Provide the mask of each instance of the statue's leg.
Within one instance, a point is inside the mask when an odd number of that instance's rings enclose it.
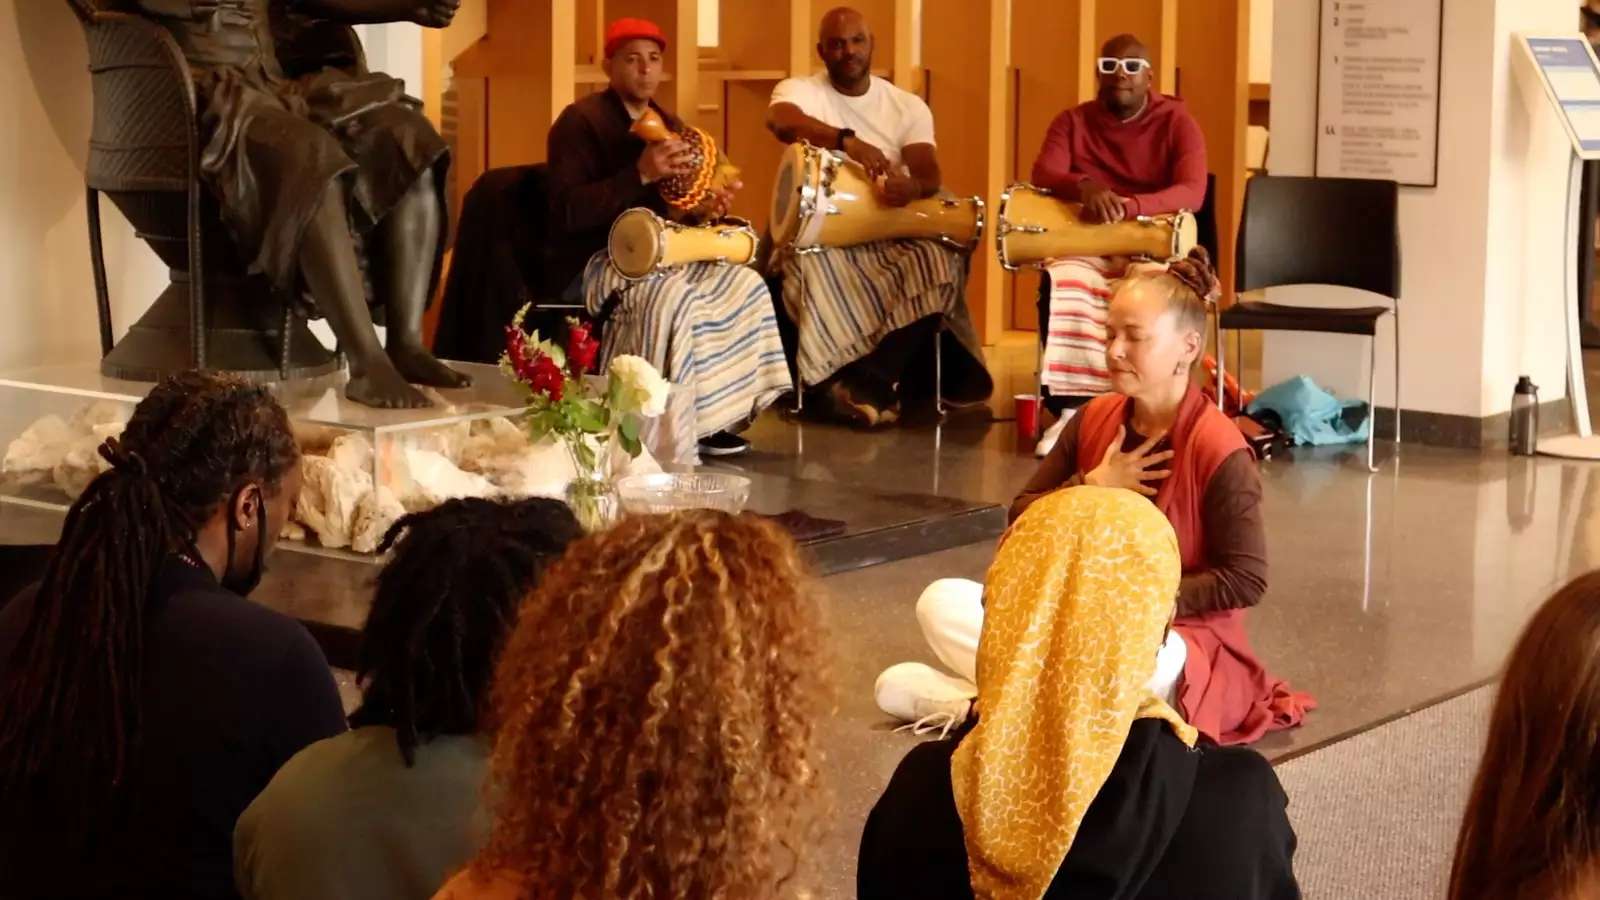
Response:
[[[389,359],[378,340],[365,297],[365,291],[349,225],[341,184],[329,183],[304,234],[299,253],[300,272],[321,313],[326,317],[350,363],[350,377],[345,394],[351,399],[370,406],[388,408],[418,408],[430,405],[426,397],[410,385]]]
[[[447,388],[469,386],[471,378],[440,363],[425,345],[422,332],[423,315],[429,298],[430,278],[443,231],[442,212],[430,171],[419,178],[377,227],[369,244],[369,258],[376,290],[386,305],[388,333],[387,353],[397,369],[412,382]]]

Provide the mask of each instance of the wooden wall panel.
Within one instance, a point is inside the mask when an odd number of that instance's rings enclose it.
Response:
[[[449,207],[454,212],[459,213],[465,193],[488,166],[487,143],[487,81],[482,78],[459,77],[452,80],[452,87],[442,98],[442,133],[452,148]],[[452,229],[456,219],[452,214]]]
[[[1248,79],[1250,0],[1184,0],[1185,34],[1193,38],[1178,43],[1178,81],[1182,96],[1203,131],[1207,142],[1208,167],[1217,177],[1215,200],[1219,235],[1219,273],[1227,302],[1232,302],[1235,243],[1247,176],[1246,129],[1248,118]]]
[[[992,205],[1005,184],[1010,170],[1007,59],[1010,34],[1010,0],[925,0],[923,11],[923,65],[928,100],[934,114],[945,187],[955,193],[979,195]],[[991,344],[1005,328],[1009,315],[1004,304],[1001,270],[988,242],[973,255],[967,299],[981,338]]]
[[[1107,0],[1100,3],[1096,11],[1094,47],[1096,52],[1105,41],[1118,34],[1129,33],[1136,35],[1146,44],[1155,70],[1155,89],[1171,94],[1176,89],[1174,81],[1177,61],[1177,0]],[[1197,40],[1205,41],[1203,36],[1195,36]]]
[[[1010,113],[1011,149],[1006,181],[1027,181],[1050,123],[1062,111],[1093,98],[1096,86],[1093,65],[1099,43],[1096,21],[1098,6],[1123,0],[1012,0]],[[1008,329],[1037,331],[1036,297],[1040,275],[1030,271],[1004,276],[1004,303],[1009,312]]]
[[[733,162],[740,167],[744,186],[735,201],[733,214],[751,220],[758,232],[765,231],[777,167],[786,146],[780,143],[766,128],[766,114],[775,82],[771,81],[732,80],[727,83],[725,114],[727,141],[723,148]]]
[[[575,11],[575,63],[580,66],[599,66],[603,59],[604,33],[608,20],[605,0],[578,0]]]
[[[790,5],[763,2],[753,3],[748,0],[705,0],[719,3],[719,54],[733,69],[789,71],[790,63]],[[806,4],[793,4],[805,10]]]

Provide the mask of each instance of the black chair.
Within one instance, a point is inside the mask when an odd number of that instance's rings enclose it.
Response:
[[[545,336],[561,335],[567,315],[587,320],[585,305],[560,300],[562,286],[551,285],[545,256],[547,249],[548,167],[542,164],[494,168],[478,177],[463,199],[451,262],[442,297],[442,307],[432,349],[442,358],[489,363],[497,362],[505,345],[504,329],[520,307],[533,304],[525,327],[536,328]]]
[[[1376,471],[1374,452],[1376,429],[1375,379],[1377,322],[1386,316],[1394,316],[1394,438],[1397,445],[1401,438],[1399,303],[1401,267],[1398,221],[1398,185],[1392,181],[1259,175],[1248,182],[1237,249],[1236,288],[1239,293],[1277,286],[1325,285],[1349,287],[1387,298],[1391,305],[1350,308],[1306,307],[1257,302],[1238,302],[1218,316],[1218,398],[1222,401],[1224,369],[1222,330],[1294,331],[1367,336],[1370,340],[1368,470]]]
[[[1219,257],[1219,242],[1215,206],[1215,194],[1216,176],[1208,172],[1202,205],[1194,214],[1196,229],[1196,243],[1207,250],[1214,263]],[[1041,269],[1036,303],[1038,316],[1038,354],[1036,365],[1039,380],[1038,393],[1042,398],[1044,355],[1049,318],[1051,286],[1048,270]],[[1042,416],[1036,416],[1035,439],[1039,437],[1042,430]]]
[[[93,116],[86,176],[88,232],[98,307],[103,373],[113,377],[152,381],[182,368],[226,369],[257,380],[318,375],[336,370],[338,360],[315,340],[296,311],[297,296],[273,290],[265,278],[248,274],[211,198],[199,180],[200,126],[192,70],[172,36],[158,22],[112,9],[106,0],[67,0],[84,28],[93,90]],[[106,194],[171,271],[171,283],[123,339],[115,344],[101,235],[99,195]],[[360,40],[348,26],[311,19],[273,5],[272,29],[280,61],[290,76],[330,66],[358,73],[367,72]]]

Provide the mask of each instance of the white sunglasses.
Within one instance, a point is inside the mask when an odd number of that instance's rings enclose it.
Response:
[[[1103,75],[1110,75],[1116,73],[1119,67],[1124,74],[1131,76],[1135,76],[1143,72],[1151,66],[1150,62],[1142,58],[1131,58],[1101,57],[1097,60],[1097,71]]]

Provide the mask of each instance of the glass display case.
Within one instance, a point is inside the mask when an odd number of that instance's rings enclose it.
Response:
[[[531,442],[524,427],[525,393],[493,365],[458,364],[475,379],[469,389],[429,391],[435,406],[412,410],[378,410],[345,399],[343,374],[270,386],[287,411],[302,450],[305,484],[285,536],[289,548],[370,554],[392,522],[404,513],[429,508],[453,496],[560,496],[566,480],[554,447]],[[133,409],[153,385],[105,377],[94,363],[17,369],[0,375],[0,446],[6,449],[0,469],[0,501],[64,511],[107,466],[96,450],[106,438],[120,433]]]

